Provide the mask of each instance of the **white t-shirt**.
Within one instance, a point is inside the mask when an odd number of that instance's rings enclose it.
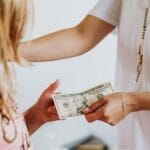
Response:
[[[118,46],[116,66],[115,87],[116,91],[150,91],[150,13],[149,11],[148,20],[149,24],[147,30],[145,38],[144,49],[144,58],[142,75],[138,84],[135,87],[134,81],[136,77],[136,69],[138,61],[138,48],[141,41],[141,34],[143,29],[144,17],[145,8],[148,7],[149,0],[100,0],[96,6],[91,10],[89,14],[98,17],[103,20],[113,25],[117,26],[118,30]],[[117,125],[117,150],[150,150],[150,111],[142,111],[140,112],[132,113]]]

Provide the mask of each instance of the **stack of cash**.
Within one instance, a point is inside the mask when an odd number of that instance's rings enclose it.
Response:
[[[84,109],[99,100],[104,96],[113,93],[113,90],[111,84],[108,82],[107,82],[85,91],[80,93],[72,94],[53,94],[52,97],[58,113],[60,119],[66,119],[67,117],[71,117],[81,115]]]

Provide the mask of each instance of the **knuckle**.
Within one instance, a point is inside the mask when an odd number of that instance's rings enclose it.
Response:
[[[113,123],[108,123],[112,126],[115,126],[115,124]]]
[[[95,115],[98,119],[99,118],[101,114],[98,110],[97,112],[96,110]]]
[[[51,98],[51,94],[47,93],[45,93],[45,97],[46,99],[50,99]]]
[[[86,118],[87,122],[90,123],[92,122],[92,119],[87,117]]]
[[[116,124],[116,122],[112,120],[109,120],[106,122],[112,126],[115,126]]]

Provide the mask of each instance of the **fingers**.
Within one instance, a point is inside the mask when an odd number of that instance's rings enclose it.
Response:
[[[89,122],[93,122],[97,120],[104,120],[104,118],[103,107],[106,102],[102,99],[98,101],[93,104],[89,107],[87,108],[83,111],[85,115],[86,120]]]
[[[58,115],[57,111],[55,107],[56,106],[52,106],[47,108],[47,112],[50,114]]]
[[[58,114],[56,109],[55,106],[52,106],[47,108],[48,115],[51,121],[52,120],[59,120]]]
[[[58,88],[60,84],[60,80],[57,80],[49,86],[45,91],[45,93],[49,93],[50,94],[54,93],[57,88]]]
[[[97,115],[95,113],[91,113],[89,114],[85,114],[85,116],[86,120],[90,123],[96,121],[97,119]]]
[[[85,114],[85,117],[88,122],[93,122],[97,120],[105,121],[104,110],[103,112],[104,108],[102,107],[100,108],[95,111],[91,113]]]
[[[106,102],[102,99],[94,103],[89,107],[88,107],[82,112],[86,114],[94,112],[100,107],[104,105],[105,103]]]

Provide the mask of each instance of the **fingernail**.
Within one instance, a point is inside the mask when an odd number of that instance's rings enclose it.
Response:
[[[85,108],[84,111],[84,112],[88,112],[90,109],[89,108]]]
[[[59,85],[60,81],[59,79],[58,79],[54,82],[57,82]]]

